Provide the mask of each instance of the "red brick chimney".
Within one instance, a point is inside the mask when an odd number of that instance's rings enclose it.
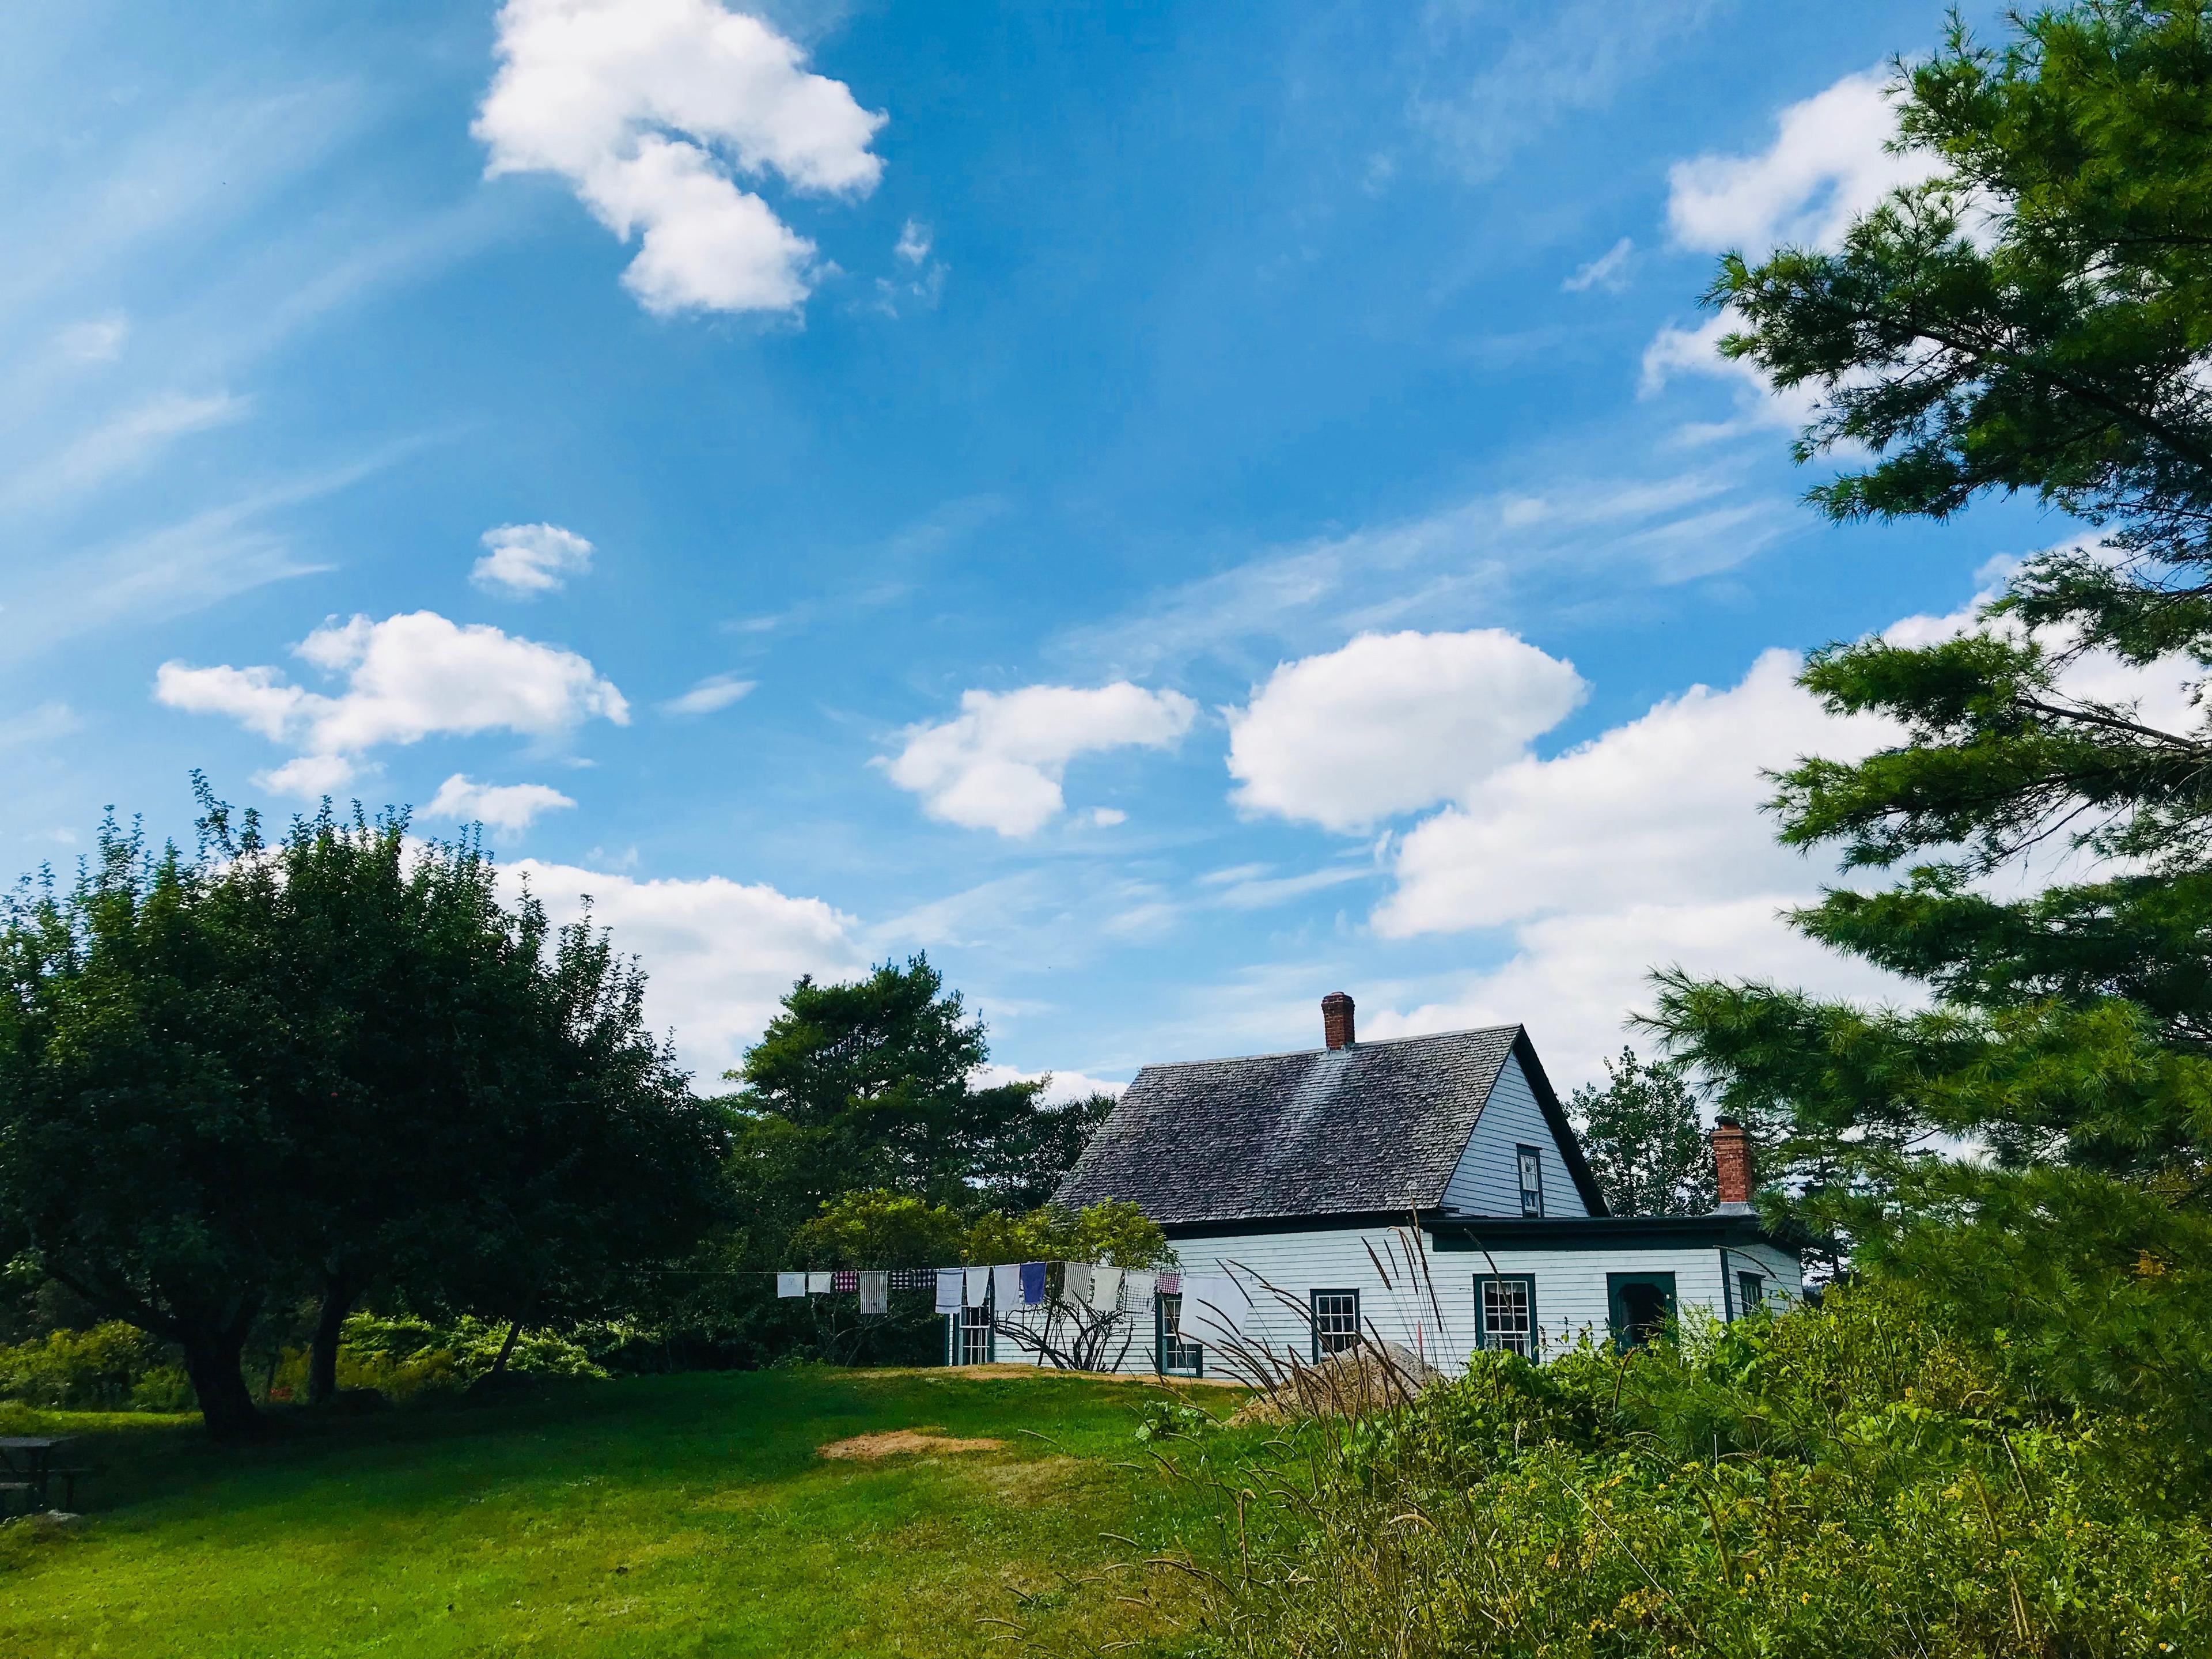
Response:
[[[1711,1133],[1718,1211],[1729,1213],[1749,1212],[1753,1181],[1752,1147],[1748,1133],[1736,1120],[1721,1116]]]
[[[1325,995],[1321,1004],[1326,1046],[1333,1050],[1348,1048],[1355,1043],[1355,1005],[1352,998],[1340,991]]]

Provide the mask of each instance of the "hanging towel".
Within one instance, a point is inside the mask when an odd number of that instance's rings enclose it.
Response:
[[[1072,1306],[1089,1305],[1092,1291],[1093,1269],[1088,1263],[1067,1262],[1064,1267],[1062,1301]]]
[[[1100,1266],[1095,1270],[1092,1305],[1102,1312],[1109,1314],[1118,1310],[1125,1273],[1123,1269],[1111,1266]]]
[[[833,1274],[829,1272],[811,1272],[806,1276],[806,1288],[809,1294],[829,1294],[832,1288]]]
[[[1200,1342],[1219,1343],[1238,1336],[1253,1309],[1242,1287],[1229,1275],[1185,1275],[1182,1279],[1181,1329]]]
[[[1042,1305],[1045,1299],[1048,1264],[1041,1261],[1022,1263],[1019,1270],[1021,1304],[1026,1308]]]
[[[802,1273],[780,1273],[776,1274],[776,1292],[779,1297],[803,1297],[805,1292],[805,1275]]]
[[[1023,1305],[1020,1281],[1022,1269],[1018,1264],[1005,1265],[995,1265],[992,1269],[994,1304],[1003,1312]]]
[[[1126,1274],[1124,1297],[1125,1305],[1135,1315],[1148,1315],[1153,1304],[1158,1276],[1151,1272],[1132,1270]]]
[[[988,1303],[990,1287],[991,1269],[987,1266],[966,1267],[965,1273],[966,1304],[971,1308],[981,1308]]]
[[[1158,1273],[1156,1288],[1158,1293],[1164,1295],[1180,1295],[1182,1291],[1182,1276],[1178,1272],[1169,1271]]]
[[[834,1271],[832,1279],[832,1291],[838,1294],[850,1294],[855,1292],[859,1286],[859,1276],[856,1270],[847,1269]]]
[[[937,1269],[925,1267],[891,1268],[888,1273],[889,1288],[895,1291],[933,1290]]]
[[[860,1313],[863,1316],[880,1316],[888,1312],[889,1273],[882,1271],[862,1271],[856,1275],[860,1303]]]
[[[963,1306],[963,1293],[964,1277],[960,1267],[940,1268],[936,1271],[935,1291],[935,1311],[939,1314],[958,1314]]]

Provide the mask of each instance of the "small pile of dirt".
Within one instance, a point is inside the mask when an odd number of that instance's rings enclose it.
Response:
[[[873,1461],[900,1455],[963,1453],[1000,1449],[1005,1443],[995,1438],[957,1438],[928,1430],[900,1430],[854,1437],[823,1446],[819,1455],[830,1459]]]
[[[1255,1395],[1230,1419],[1231,1424],[1282,1422],[1327,1416],[1357,1417],[1404,1406],[1444,1374],[1402,1346],[1394,1343],[1364,1343],[1310,1365],[1301,1365],[1276,1386]]]

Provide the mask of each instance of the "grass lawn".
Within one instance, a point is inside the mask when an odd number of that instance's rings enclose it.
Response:
[[[1101,1534],[1158,1535],[1182,1498],[1142,1469],[1132,1429],[1145,1392],[1135,1385],[1042,1375],[981,1376],[957,1371],[795,1371],[646,1377],[572,1385],[491,1407],[422,1408],[348,1420],[295,1421],[260,1447],[219,1452],[187,1419],[45,1413],[46,1431],[82,1433],[107,1473],[79,1495],[93,1522],[80,1538],[33,1542],[21,1526],[0,1533],[0,1655],[220,1657],[362,1656],[943,1655],[988,1650],[1006,1634],[978,1621],[1012,1614],[1026,1595],[1036,1628],[1073,1650],[1146,1632],[1147,1614],[1072,1580],[1127,1550]],[[919,1428],[1005,1443],[1000,1449],[837,1461],[820,1448],[853,1437]]]

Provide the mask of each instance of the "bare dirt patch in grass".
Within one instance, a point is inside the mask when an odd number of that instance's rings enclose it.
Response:
[[[875,1461],[891,1456],[915,1454],[951,1454],[1003,1449],[1005,1441],[989,1437],[962,1438],[947,1436],[940,1431],[905,1429],[856,1436],[824,1445],[819,1450],[823,1457],[842,1460]]]

